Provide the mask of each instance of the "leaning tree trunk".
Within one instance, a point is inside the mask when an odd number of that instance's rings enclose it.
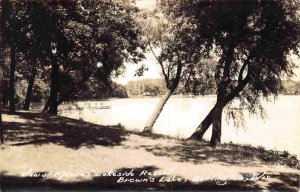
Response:
[[[15,113],[15,78],[16,60],[16,52],[14,44],[13,46],[12,44],[10,48],[11,53],[11,57],[10,72],[9,86],[8,90],[9,104],[9,112],[11,113]]]
[[[57,115],[58,101],[59,83],[59,66],[58,64],[55,56],[52,56],[51,60],[52,60],[51,80],[50,94],[49,100],[49,108],[48,113],[53,115]]]
[[[205,118],[197,128],[195,132],[188,138],[192,140],[196,140],[200,141],[202,140],[205,133],[212,124],[214,121],[214,115],[216,108],[217,105],[215,105],[208,114]]]
[[[2,105],[0,101],[0,145],[1,144],[5,143],[4,142],[3,133],[3,129],[2,114],[2,106],[1,105]]]
[[[24,110],[29,110],[31,101],[33,88],[36,74],[37,72],[36,66],[37,62],[35,58],[34,63],[32,69],[32,71],[29,79],[26,95],[24,107]]]
[[[181,78],[182,68],[183,66],[180,60],[177,64],[177,69],[175,78],[173,81],[171,86],[170,87],[168,82],[167,84],[168,90],[156,107],[149,120],[144,128],[143,132],[147,133],[151,133],[154,125],[159,116],[162,111],[164,106],[170,97],[171,96],[178,86]]]
[[[147,133],[151,133],[154,125],[159,116],[168,100],[171,96],[174,91],[175,90],[172,90],[168,89],[168,90],[165,94],[161,99],[160,101],[153,112],[145,127],[144,128],[143,132]]]
[[[225,105],[223,104],[224,102],[220,101],[223,99],[218,98],[216,103],[215,105],[208,114],[205,118],[197,128],[195,132],[189,137],[190,138],[188,139],[201,141],[202,140],[204,135],[211,125],[213,125],[213,128],[211,140],[211,145],[214,146],[222,140],[220,140],[221,136],[221,129],[222,115],[223,109]]]
[[[47,102],[45,104],[44,108],[42,109],[42,113],[46,113],[49,109],[50,103],[50,96],[47,100]]]
[[[221,132],[222,118],[223,106],[219,105],[214,112],[214,119],[213,123],[212,134],[210,142],[210,144],[213,148],[214,147],[221,142]]]

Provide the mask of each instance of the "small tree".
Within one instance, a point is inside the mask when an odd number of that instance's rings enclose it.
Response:
[[[282,78],[292,76],[294,65],[287,59],[291,53],[299,54],[300,31],[299,2],[293,1],[288,3],[285,1],[260,1],[262,0],[244,2],[238,1],[212,1],[188,0],[181,3],[181,8],[185,13],[197,27],[197,34],[203,38],[207,39],[206,44],[199,44],[199,46],[211,47],[213,51],[212,55],[219,58],[215,70],[214,76],[217,87],[217,101],[215,105],[190,138],[200,140],[211,124],[213,125],[211,141],[211,145],[214,146],[221,141],[221,130],[223,108],[229,105],[235,100],[239,100],[241,109],[246,109],[252,114],[263,113],[263,108],[260,102],[262,98],[268,98],[271,96],[276,96],[282,89]],[[243,112],[240,109],[238,113]],[[231,114],[235,116],[236,112]]]

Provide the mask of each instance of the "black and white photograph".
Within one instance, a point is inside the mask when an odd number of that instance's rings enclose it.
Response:
[[[78,191],[288,191],[295,192],[300,191],[300,0],[0,0],[0,192]]]

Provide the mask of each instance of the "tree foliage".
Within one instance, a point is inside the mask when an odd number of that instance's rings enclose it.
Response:
[[[45,82],[50,82],[50,100],[54,105],[58,105],[64,101],[71,99],[71,95],[82,86],[88,82],[91,78],[96,79],[95,83],[102,84],[109,87],[111,82],[111,76],[120,75],[124,62],[136,63],[144,58],[143,51],[145,47],[141,38],[139,29],[134,16],[138,11],[130,1],[114,1],[110,0],[100,1],[93,0],[83,1],[78,0],[58,1],[40,1],[23,0],[19,1],[1,1],[1,5],[7,6],[11,7],[15,15],[8,18],[4,24],[7,27],[1,27],[1,40],[7,43],[12,42],[16,45],[17,51],[25,57],[20,60],[27,60],[26,64],[21,66],[24,77],[31,78],[33,71],[37,71],[39,77],[44,77]],[[13,40],[11,30],[18,31],[18,35]],[[52,72],[49,75],[49,67]],[[6,32],[9,28],[10,32]]]
[[[284,1],[209,1],[187,0],[181,2],[180,7],[181,13],[190,18],[190,23],[196,26],[196,32],[197,36],[195,42],[199,47],[205,47],[208,53],[220,59],[216,64],[214,77],[217,87],[217,91],[218,99],[215,107],[220,107],[221,113],[225,106],[232,103],[237,98],[241,108],[245,108],[252,114],[263,113],[263,108],[260,102],[262,98],[268,98],[271,96],[275,96],[282,91],[282,78],[289,77],[293,74],[294,65],[288,61],[288,57],[292,53],[299,55],[300,29],[299,2],[295,1],[288,3]],[[202,138],[202,133],[199,137],[194,134],[195,138]]]

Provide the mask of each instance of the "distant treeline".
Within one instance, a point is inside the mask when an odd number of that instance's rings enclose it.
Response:
[[[126,86],[128,96],[130,97],[145,96],[158,96],[164,94],[166,91],[167,90],[164,82],[163,79],[145,79],[141,80],[129,81]]]
[[[121,98],[135,97],[154,96],[160,96],[164,94],[167,90],[163,79],[145,79],[139,80],[130,81],[125,85],[118,84],[112,81],[109,86],[107,85],[97,83],[92,80],[80,86],[76,93],[71,96],[70,99],[75,100],[79,100],[100,99],[112,97]],[[34,87],[34,93],[32,96],[32,101],[37,102],[41,102],[45,98],[49,91],[46,88],[46,84],[42,79],[37,79],[37,83]],[[175,92],[175,95],[191,95],[189,94],[198,95],[211,95],[216,94],[214,85],[208,89],[207,86],[201,94],[201,91],[196,94],[188,90],[184,84],[180,83],[178,87]],[[281,94],[288,95],[300,95],[300,81],[284,81],[283,84],[284,89]],[[27,82],[23,80],[17,82],[16,100],[20,101],[24,100],[24,93],[26,90]]]
[[[139,80],[129,81],[126,86],[127,94],[130,97],[154,96],[159,96],[164,94],[167,90],[164,82],[163,79],[142,79],[144,80]],[[300,93],[300,81],[284,81],[283,84],[284,89],[281,94],[288,95],[299,95]],[[175,92],[175,94],[180,95],[186,95],[193,94],[192,92],[188,90],[187,91],[187,86],[185,86],[181,82]],[[211,95],[217,93],[215,92],[216,88],[213,86],[209,88],[206,88],[204,92],[200,93],[203,95]]]
[[[281,93],[283,94],[290,95],[299,95],[300,93],[300,81],[284,81],[283,84],[285,90]]]
[[[77,90],[77,94],[74,94],[71,98],[71,100],[88,100],[99,99],[103,99],[111,97],[122,98],[128,98],[127,91],[125,87],[125,86],[112,82],[108,85],[96,83],[94,85],[92,81],[91,81],[79,90]]]
[[[167,90],[165,83],[163,79],[142,79],[144,80],[139,80],[129,81],[125,87],[126,87],[128,96],[131,97],[153,96],[159,96],[165,94]],[[205,91],[201,86],[197,85],[197,93],[193,93],[193,89],[189,86],[184,85],[183,83],[179,83],[179,84],[174,94],[177,95],[188,95],[192,94],[197,95],[203,94],[201,95],[208,95],[215,94],[215,87],[205,87]]]

